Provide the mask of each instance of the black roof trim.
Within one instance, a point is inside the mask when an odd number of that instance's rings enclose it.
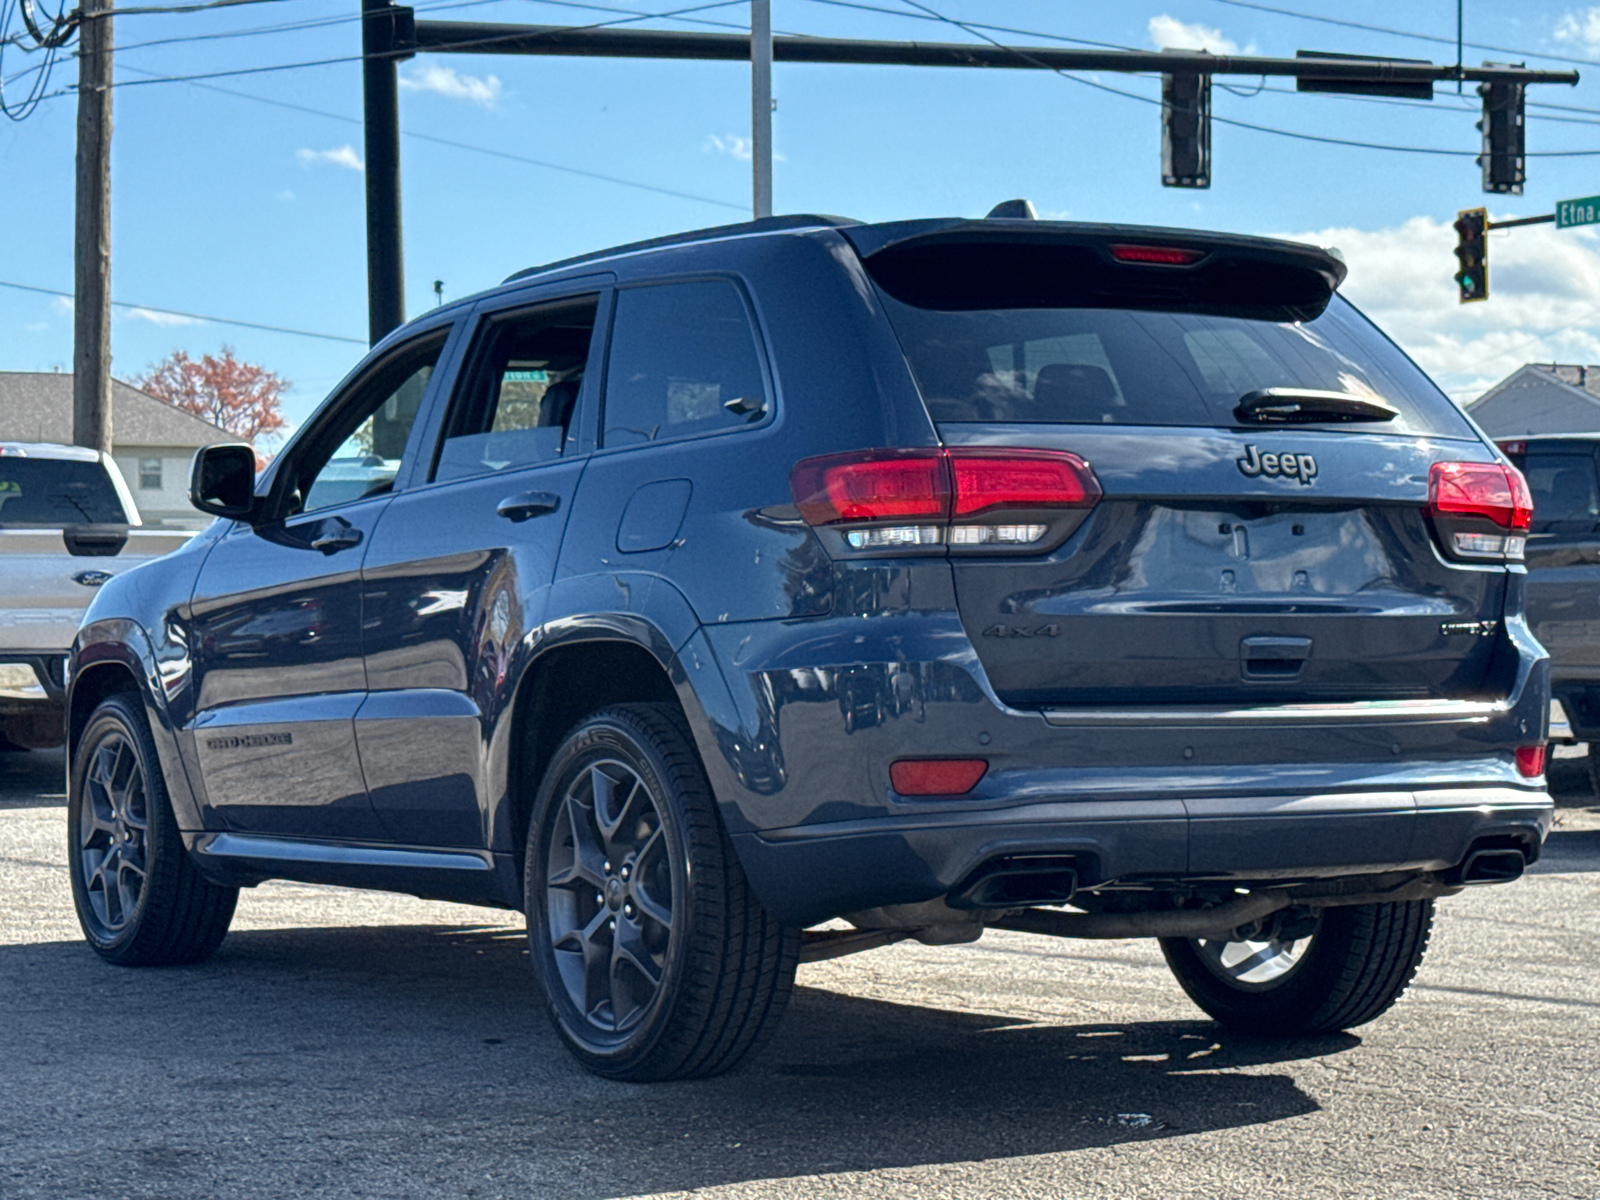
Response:
[[[858,225],[854,219],[837,216],[802,214],[766,218],[674,234],[608,248],[521,270],[509,276],[504,282],[508,283],[582,264],[589,264],[625,254],[749,234],[780,232],[806,228],[829,227],[839,228]]]

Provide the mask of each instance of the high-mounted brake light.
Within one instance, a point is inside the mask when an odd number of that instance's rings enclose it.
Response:
[[[1066,536],[1098,500],[1102,492],[1088,464],[1077,455],[1056,451],[978,447],[908,451],[876,450],[806,459],[792,469],[791,485],[800,514],[812,527],[840,526],[845,545],[852,550],[914,550],[945,546],[960,550],[1046,550]]]
[[[1193,265],[1205,257],[1207,252],[1203,250],[1181,247],[1116,244],[1109,246],[1109,253],[1116,261],[1146,264],[1177,266]]]
[[[1522,472],[1501,463],[1459,463],[1445,462],[1432,465],[1429,480],[1429,512],[1436,518],[1479,518],[1508,531],[1504,534],[1469,528],[1439,530],[1450,539],[1448,548],[1460,557],[1520,560],[1524,554],[1527,532],[1531,524],[1532,496]]]

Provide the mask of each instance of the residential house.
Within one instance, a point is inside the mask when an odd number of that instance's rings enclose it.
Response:
[[[1600,433],[1600,365],[1551,364],[1526,364],[1464,407],[1467,412],[1491,437],[1498,439],[1540,434]]]
[[[187,495],[191,460],[200,446],[239,440],[222,429],[118,380],[112,383],[112,454],[129,486],[146,526],[201,529],[211,520],[188,505]],[[0,372],[0,441],[71,443],[73,422],[73,376],[68,373]]]

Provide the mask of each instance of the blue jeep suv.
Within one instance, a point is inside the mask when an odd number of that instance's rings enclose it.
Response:
[[[534,972],[558,1031],[585,1066],[618,1079],[684,1078],[727,1070],[772,1033],[800,962],[910,939],[970,943],[990,926],[1064,937],[1156,937],[1188,995],[1221,1022],[1280,1036],[1358,1026],[1392,1005],[1417,970],[1439,896],[1517,877],[1538,855],[1553,813],[1543,780],[1549,664],[1523,620],[1523,549],[1531,510],[1524,479],[1423,374],[1336,292],[1346,268],[1332,251],[1235,235],[1002,218],[879,223],[790,216],[634,244],[520,273],[495,290],[432,311],[382,340],[258,478],[247,447],[206,447],[194,463],[193,502],[220,519],[180,551],[105,584],[76,639],[69,700],[71,885],[87,941],[111,963],[196,962],[223,939],[240,887],[280,877],[525,910]]]

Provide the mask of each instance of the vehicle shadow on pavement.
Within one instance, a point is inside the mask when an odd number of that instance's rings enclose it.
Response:
[[[775,1040],[743,1071],[704,1082],[662,1085],[623,1085],[589,1076],[564,1053],[533,993],[521,931],[506,925],[239,930],[210,962],[194,968],[134,971],[105,966],[79,943],[0,946],[0,1061],[8,1061],[10,1117],[0,1127],[0,1181],[56,1181],[61,1188],[26,1194],[88,1194],[107,1150],[147,1164],[146,1187],[203,1195],[210,1183],[270,1175],[279,1194],[296,1194],[335,1179],[330,1195],[382,1187],[386,1195],[532,1194],[576,1200],[698,1188],[744,1181],[1033,1155],[1276,1122],[1318,1111],[1319,1105],[1276,1065],[1338,1053],[1361,1044],[1348,1034],[1278,1044],[1237,1038],[1206,1021],[1057,1024],[1030,1016],[978,1015],[800,987]],[[103,1034],[109,1012],[117,1013],[115,1038]],[[138,1119],[140,1104],[160,1121]]]
[[[1575,873],[1600,871],[1600,829],[1572,830],[1557,829],[1551,832],[1545,841],[1539,861],[1528,870],[1533,873]]]
[[[57,749],[42,751],[0,750],[0,809],[64,807],[66,802],[64,787],[64,751]]]

